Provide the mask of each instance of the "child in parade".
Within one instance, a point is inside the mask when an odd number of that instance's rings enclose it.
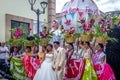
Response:
[[[97,76],[95,71],[94,70],[92,63],[92,52],[90,48],[90,42],[85,42],[84,45],[84,50],[82,54],[82,57],[86,59],[85,68],[83,75],[81,80],[97,80]]]
[[[116,80],[114,73],[111,68],[109,64],[106,63],[106,56],[104,52],[104,45],[100,43],[97,44],[99,45],[97,45],[95,53],[93,57],[94,68],[97,74],[98,78],[98,80]]]

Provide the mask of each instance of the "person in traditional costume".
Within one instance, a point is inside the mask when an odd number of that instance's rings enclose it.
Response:
[[[93,55],[93,59],[94,67],[98,77],[98,80],[116,80],[114,73],[109,64],[106,64],[106,56],[103,50],[104,50],[104,45],[100,43],[99,42],[96,48],[95,54]]]
[[[84,49],[84,43],[82,42],[80,42],[78,46],[78,52],[77,50],[76,55],[77,59],[80,59],[82,55],[82,53]]]
[[[93,67],[92,58],[92,52],[90,48],[90,42],[85,42],[84,45],[84,50],[82,54],[82,57],[86,59],[84,72],[81,80],[97,80],[97,76],[95,71]]]
[[[56,72],[52,69],[53,59],[54,55],[53,46],[50,44],[48,44],[47,49],[47,53],[45,53],[44,57],[44,61],[42,63],[40,67],[37,71],[35,75],[33,80],[58,80],[57,77],[57,76]]]
[[[14,49],[12,53],[11,52],[11,57],[20,57],[22,55],[19,54],[18,47],[16,46],[14,46]]]
[[[0,73],[3,77],[8,79],[12,79],[12,78],[11,74],[9,70],[10,66],[8,59],[9,59],[9,51],[7,47],[5,46],[5,42],[3,41],[1,42],[0,51]]]
[[[84,70],[85,64],[85,59],[81,58],[83,59],[77,59],[76,54],[80,54],[75,52],[77,51],[74,50],[74,47],[72,43],[70,43],[68,48],[68,52],[66,54],[66,62],[65,71],[64,80],[80,80],[82,76]]]
[[[46,46],[42,46],[42,50],[39,54],[39,58],[42,59],[44,58],[44,54],[46,53]]]
[[[32,44],[31,46],[29,45],[30,46],[26,46],[26,52],[25,52],[23,57],[22,60],[24,66],[25,72],[30,79],[33,79],[36,73],[36,72],[38,69],[41,63],[41,60],[33,57],[34,56],[38,56],[38,54],[33,54],[31,48]]]

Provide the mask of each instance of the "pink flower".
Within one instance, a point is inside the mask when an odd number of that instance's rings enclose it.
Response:
[[[81,19],[83,20],[80,20],[81,25],[82,24],[85,24],[85,20]]]
[[[84,30],[85,30],[87,26],[85,25],[87,24],[83,24],[82,26]]]
[[[93,25],[95,21],[93,18],[91,20],[90,18],[90,23]]]
[[[40,32],[40,36],[44,36],[42,32]]]
[[[13,34],[15,38],[21,38],[23,34],[23,33],[20,28],[16,28]]]
[[[63,31],[66,33],[68,33],[68,31],[66,30]]]
[[[90,24],[89,22],[88,28],[91,28],[92,26],[91,22]]]
[[[107,32],[107,29],[105,28],[103,28],[103,32]]]
[[[111,17],[107,22],[109,25],[112,21],[112,20]]]
[[[66,20],[65,24],[68,26],[69,25],[71,25],[71,20]]]
[[[100,19],[100,24],[104,24],[104,22],[105,22],[103,18]]]

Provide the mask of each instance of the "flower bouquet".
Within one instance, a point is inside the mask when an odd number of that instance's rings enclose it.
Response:
[[[79,33],[75,32],[75,28],[74,27],[70,27],[70,29],[68,30],[64,30],[63,34],[65,35],[65,39],[66,43],[74,43],[76,41],[76,37],[77,38],[81,35]]]
[[[12,34],[12,38],[10,40],[9,38],[8,44],[10,44],[12,46],[18,46],[23,44],[24,40],[24,32],[22,31],[24,31],[22,27],[18,28],[15,28],[10,30],[11,34]]]
[[[101,43],[105,44],[106,40],[118,41],[114,38],[110,38],[108,35],[108,34],[112,29],[114,25],[114,24],[117,20],[117,18],[116,17],[104,16],[102,17],[101,18],[98,24],[94,25],[95,31],[94,37],[95,36],[96,37],[96,41],[97,43]]]
[[[84,18],[79,21],[79,22],[81,25],[83,31],[81,37],[81,41],[92,41],[93,36],[92,31],[93,26],[95,22],[95,20],[92,16],[88,22],[85,18],[84,20]]]
[[[38,43],[39,44],[42,46],[46,46],[52,38],[53,36],[53,32],[50,32],[46,26],[44,26],[42,32],[40,32],[40,33],[35,35],[36,40]]]

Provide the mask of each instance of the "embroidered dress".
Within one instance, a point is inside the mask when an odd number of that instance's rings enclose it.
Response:
[[[83,74],[84,69],[85,65],[85,59],[83,58],[79,59],[75,59],[74,54],[75,53],[68,52],[67,57],[67,61],[66,65],[65,70],[64,80],[80,80]]]
[[[10,70],[13,78],[16,80],[26,80],[27,78],[27,77],[24,70],[24,66],[23,66],[21,58],[11,58],[10,64],[11,64],[10,66]]]
[[[35,75],[37,70],[38,70],[39,66],[40,66],[41,60],[39,59],[34,58],[26,54],[25,56],[24,54],[24,58],[23,56],[22,60],[25,71],[27,75],[30,79],[33,79]]]
[[[103,57],[106,55],[102,52],[96,52],[95,56],[93,56],[94,66],[94,68],[97,74],[98,78],[98,80],[116,80],[115,75],[114,77],[114,73],[109,64],[104,63],[103,65],[102,62],[102,57]]]
[[[95,71],[91,63],[91,60],[89,55],[88,52],[90,49],[88,49],[85,53],[83,50],[83,57],[86,59],[85,68],[83,75],[81,80],[97,80],[97,76]]]

